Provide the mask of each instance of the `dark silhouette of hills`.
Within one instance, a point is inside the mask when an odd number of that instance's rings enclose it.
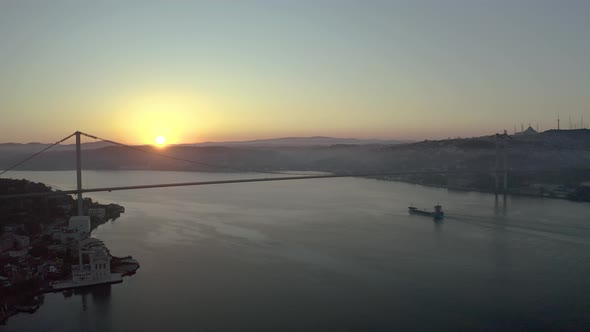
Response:
[[[83,168],[99,170],[157,170],[223,172],[316,171],[343,174],[430,171],[453,171],[447,174],[400,176],[387,177],[389,179],[461,189],[491,191],[494,186],[494,174],[496,159],[496,135],[478,137],[440,140],[427,140],[413,143],[391,144],[341,144],[347,140],[337,139],[338,144],[327,145],[333,139],[320,137],[304,138],[288,138],[243,142],[207,143],[197,145],[176,145],[160,149],[150,146],[139,146],[135,148],[149,150],[149,154],[119,146],[86,146],[82,154]],[[553,197],[587,197],[577,192],[586,192],[586,183],[590,183],[590,130],[551,130],[537,134],[513,136],[504,140],[511,192],[528,194],[540,194]],[[18,170],[75,170],[75,151],[69,145],[68,148],[48,151],[20,166]],[[8,149],[9,144],[3,144],[4,149],[0,155],[0,170],[31,154]],[[164,154],[177,159],[164,158],[157,154]],[[298,141],[301,145],[292,145]]]
[[[439,140],[399,144],[387,144],[380,140],[378,144],[361,144],[376,140],[336,139],[327,137],[287,138],[241,142],[209,143],[169,146],[163,149],[146,146],[140,147],[154,153],[148,154],[118,146],[109,146],[103,143],[87,143],[83,152],[83,168],[108,170],[133,169],[228,172],[235,171],[272,171],[291,170],[337,172],[380,172],[396,170],[461,169],[488,171],[495,166],[495,135],[471,138]],[[514,136],[506,142],[506,147],[510,168],[531,169],[550,168],[554,169],[577,168],[590,168],[590,130],[552,130],[529,136]],[[20,167],[21,170],[62,170],[75,168],[75,150],[69,145],[55,151],[50,150]],[[11,149],[11,144],[1,144],[0,168],[6,167],[29,155],[17,149]],[[196,161],[191,163],[163,158],[154,154],[165,154],[178,158]]]
[[[244,146],[261,147],[274,146],[278,147],[299,146],[327,146],[339,144],[352,144],[357,145],[380,144],[399,144],[411,142],[407,140],[391,140],[369,139],[343,138],[339,138],[320,136],[315,136],[311,137],[289,137],[269,139],[262,139],[243,141],[213,142],[207,142],[191,144],[183,144],[189,146]]]
[[[400,144],[412,141],[396,140],[362,139],[350,138],[340,138],[317,136],[313,137],[290,137],[270,139],[263,139],[242,141],[210,142],[183,144],[179,144],[176,146],[246,146],[257,147],[274,146],[278,147],[285,146],[326,146],[338,144],[353,144],[357,145],[376,144]],[[45,148],[51,145],[50,143],[31,142],[29,143],[0,143],[0,153],[32,154]],[[114,145],[107,142],[92,142],[88,143],[82,143],[82,150],[94,150]],[[52,148],[51,151],[71,151],[75,150],[75,144],[61,144]]]

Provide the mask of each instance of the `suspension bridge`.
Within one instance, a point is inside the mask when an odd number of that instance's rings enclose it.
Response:
[[[54,147],[75,136],[76,144],[76,179],[77,189],[46,192],[40,192],[0,195],[0,200],[31,197],[40,197],[56,195],[77,195],[77,215],[83,215],[83,193],[108,192],[124,190],[134,190],[156,188],[233,184],[259,182],[292,181],[299,180],[362,177],[366,178],[390,176],[419,175],[448,174],[489,174],[489,171],[470,171],[466,170],[456,171],[448,170],[426,171],[408,171],[368,173],[311,175],[299,173],[270,171],[252,171],[224,165],[217,165],[150,151],[137,146],[133,146],[77,131],[12,165],[0,172],[1,176]],[[232,171],[273,175],[272,177],[208,181],[171,183],[90,188],[82,188],[82,157],[81,136],[109,143],[128,149],[156,155],[160,157],[205,166]],[[505,195],[507,188],[507,177],[506,158],[504,150],[504,144],[496,144],[496,167],[494,173],[497,195],[499,179],[503,177]],[[498,167],[502,158],[502,168]],[[510,170],[510,172],[518,172],[518,170]]]

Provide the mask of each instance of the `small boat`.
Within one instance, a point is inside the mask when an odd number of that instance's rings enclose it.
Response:
[[[422,210],[412,206],[409,207],[409,213],[412,214],[422,215],[432,217],[435,219],[440,219],[444,218],[444,213],[441,205],[437,205],[435,206],[434,207],[434,211]]]

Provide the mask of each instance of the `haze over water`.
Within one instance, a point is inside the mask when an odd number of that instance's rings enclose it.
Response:
[[[124,206],[126,211],[119,220],[101,225],[92,235],[105,242],[114,256],[131,255],[142,264],[137,273],[120,284],[91,290],[66,298],[60,293],[46,295],[43,306],[34,315],[20,314],[10,319],[1,331],[159,331],[232,330],[236,331],[285,330],[469,330],[589,330],[590,280],[590,226],[587,222],[590,205],[560,200],[514,197],[496,201],[493,195],[470,192],[456,192],[401,183],[351,178],[142,190],[92,194],[88,196],[103,203],[115,202]],[[85,187],[206,180],[251,177],[256,175],[136,171],[84,171]],[[12,172],[11,177],[40,181],[60,189],[74,188],[75,172]],[[429,208],[439,201],[449,215],[442,223],[436,223],[426,217],[407,215],[408,204]]]

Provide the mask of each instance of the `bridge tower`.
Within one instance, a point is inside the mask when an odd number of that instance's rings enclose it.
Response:
[[[503,135],[496,134],[495,139],[495,159],[494,180],[495,184],[494,188],[494,192],[497,196],[500,191],[500,176],[502,179],[502,192],[505,196],[508,191],[508,173],[507,164],[506,143],[506,139],[510,139],[510,137],[505,130]]]
[[[76,138],[76,160],[77,182],[77,216],[83,216],[83,209],[82,186],[82,181],[81,158],[81,132],[77,130],[75,134]]]

